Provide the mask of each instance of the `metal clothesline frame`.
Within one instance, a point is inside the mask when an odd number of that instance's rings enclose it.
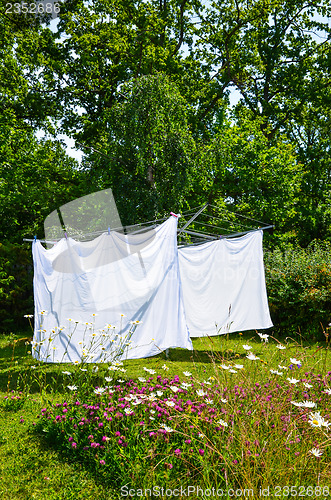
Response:
[[[206,203],[203,205],[189,210],[178,216],[191,216],[184,226],[177,229],[177,236],[184,235],[192,236],[198,238],[202,241],[181,244],[178,246],[191,246],[201,244],[207,241],[214,241],[220,239],[236,237],[242,236],[246,234],[260,230],[264,231],[274,228],[274,225],[268,224],[232,211],[225,211],[227,209]],[[228,230],[226,228],[196,221],[200,214],[202,214],[207,207],[210,207],[226,214],[230,213],[234,215],[254,222],[263,225],[256,228],[252,228],[237,232],[225,234],[218,234],[194,231],[186,229],[195,221],[198,224],[202,225],[207,228]],[[80,237],[91,239],[105,233],[112,231],[123,231],[127,234],[137,234],[156,228],[158,223],[162,223],[168,218],[166,217],[149,221],[121,227],[109,229],[108,230],[69,236],[73,238]],[[230,224],[243,227],[250,227],[238,221],[233,221],[224,217],[221,218],[211,214],[203,214],[208,218],[230,223]],[[33,238],[23,238],[23,241],[28,242],[38,241],[42,243],[51,244],[55,244],[63,238],[51,240],[39,240],[36,236]],[[63,237],[68,237],[67,233],[63,229]],[[139,226],[140,229],[129,231]]]

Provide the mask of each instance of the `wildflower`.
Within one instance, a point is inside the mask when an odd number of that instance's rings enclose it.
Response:
[[[162,397],[163,393],[163,391],[157,391],[156,393],[158,397]]]
[[[181,450],[179,449],[175,449],[174,452],[175,455],[180,456],[181,454]]]
[[[176,386],[171,386],[170,389],[175,393],[179,391],[179,388]]]
[[[209,404],[213,404],[213,400],[209,398],[206,398],[205,401],[205,403]]]
[[[265,343],[268,342],[268,337],[270,336],[266,334],[262,334],[258,332],[257,332],[262,342],[263,340]]]
[[[106,389],[104,388],[98,388],[94,390],[94,393],[98,395],[99,395],[103,394]]]
[[[227,400],[223,398],[221,398],[221,402],[225,404],[226,402],[227,404]]]
[[[114,379],[110,377],[105,377],[105,381],[110,382]]]
[[[204,451],[203,449],[199,449],[199,453],[202,457],[203,456],[205,452]]]
[[[29,314],[30,315],[24,315],[25,318],[33,318],[33,315]]]
[[[67,371],[62,371],[62,374],[70,376],[71,374],[71,372]]]
[[[165,363],[162,367],[163,369],[167,371],[168,369],[169,371],[169,368]]]
[[[184,376],[189,377],[193,374],[187,371],[185,371],[183,372]]]
[[[282,365],[278,365],[278,367],[282,370],[286,370],[289,368],[287,367]]]
[[[174,407],[175,405],[176,404],[172,401],[166,401],[165,404],[169,407]]]
[[[246,357],[247,359],[252,360],[256,360],[260,359],[260,358],[256,356],[252,353],[249,353]]]
[[[161,424],[160,427],[162,427],[165,431],[169,433],[174,432],[174,428],[173,430],[170,426],[169,428],[166,424]]]
[[[316,448],[314,448],[308,452],[310,453],[314,456],[318,458],[320,458],[323,453],[324,452]]]
[[[39,313],[42,315],[46,315],[47,313],[47,311],[43,310]]]
[[[297,402],[291,401],[292,404],[298,407],[303,407],[304,405],[304,403],[302,402]]]
[[[165,464],[164,464],[166,468],[168,468],[170,471],[173,467],[173,465],[169,463],[165,462]]]
[[[101,461],[99,462],[101,465],[105,465],[105,460],[101,459],[103,460],[99,460]]]
[[[133,413],[131,409],[129,408],[125,408],[124,411],[126,415],[131,415]]]
[[[331,389],[327,389],[323,391],[325,392],[323,393],[329,394],[327,395],[331,395]]]
[[[69,385],[66,387],[69,388],[70,391],[75,391],[79,388],[75,385],[71,385],[73,386]]]
[[[36,369],[37,367],[33,365],[32,364],[31,369]]]
[[[308,383],[303,383],[304,387],[306,387],[308,389],[313,387],[314,386]]]
[[[290,358],[291,363],[298,366],[299,365],[301,366],[302,363],[294,358]]]
[[[196,392],[198,396],[202,397],[206,395],[207,395],[207,393],[200,389],[198,390],[196,390]]]
[[[230,369],[229,372],[232,373],[237,373],[237,371],[233,369]]]
[[[238,369],[243,369],[243,365],[237,364],[235,364],[234,367]]]
[[[326,421],[320,414],[320,412],[314,412],[316,413],[311,413],[309,417],[309,421],[308,423],[313,427],[317,427],[322,428],[320,427],[325,427],[328,429],[331,424]]]
[[[316,403],[315,403],[311,401],[305,401],[303,406],[307,408],[312,408],[316,407]]]
[[[296,384],[301,380],[298,380],[294,378],[287,378],[288,382],[291,384]]]
[[[276,347],[277,348],[280,350],[283,350],[287,348],[281,344],[277,344]]]
[[[284,373],[280,372],[277,370],[270,369],[270,371],[273,375],[274,374],[282,376],[283,374]]]
[[[190,384],[183,382],[181,385],[182,388],[186,390],[190,388],[191,387]]]
[[[217,422],[217,423],[223,427],[228,427],[228,423],[221,419]]]
[[[248,350],[252,349],[252,347],[246,344],[246,345],[241,346],[243,347],[243,349]]]
[[[227,370],[231,367],[228,366],[223,364],[219,366],[221,367],[220,368]]]
[[[99,370],[98,366],[94,366],[92,369],[93,374],[94,373],[97,373]]]

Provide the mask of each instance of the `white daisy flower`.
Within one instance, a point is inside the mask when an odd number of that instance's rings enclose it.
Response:
[[[238,369],[243,369],[243,365],[237,364],[235,364],[234,367]]]
[[[190,384],[183,382],[182,384],[181,382],[181,387],[186,390],[190,388],[191,386]]]
[[[298,384],[296,383],[300,382],[300,380],[293,378],[287,378],[288,382],[291,384]]]
[[[162,427],[165,431],[171,433],[169,432],[174,432],[174,430],[170,427],[169,427],[165,424],[161,424],[160,427]]]
[[[314,456],[318,458],[323,454],[323,451],[320,450],[316,448],[312,448],[309,452],[310,453]]]
[[[291,363],[297,365],[302,365],[302,362],[294,358],[290,358]]]
[[[180,389],[176,386],[171,386],[170,389],[171,390],[175,393],[177,393],[179,390]]]
[[[75,385],[71,385],[73,386],[69,385],[66,387],[71,391],[75,391],[79,388]]]
[[[197,395],[201,397],[206,396],[207,394],[207,393],[200,389],[198,390],[196,390]]]
[[[231,369],[230,368],[230,367],[226,365],[223,364],[219,366],[221,367],[221,368],[225,370]]]
[[[172,401],[166,401],[165,404],[169,407],[174,407],[175,405],[176,404]]]
[[[188,377],[192,375],[193,374],[187,371],[185,371],[183,372],[184,376]]]
[[[163,393],[163,391],[157,391],[156,393],[158,397],[162,397]]]
[[[268,340],[269,335],[265,334],[258,333],[259,336],[262,342],[263,340],[265,343],[269,341]]]
[[[223,427],[228,427],[228,423],[226,422],[222,419],[221,419],[217,421],[217,424],[222,426]]]
[[[277,344],[276,347],[276,348],[280,350],[284,350],[287,348],[285,346],[281,344]]]
[[[314,386],[308,383],[303,382],[305,383],[303,383],[304,387],[306,387],[308,389],[312,388]]]
[[[138,380],[141,382],[146,382],[146,379],[142,377],[138,377]]]
[[[248,350],[252,349],[252,346],[250,346],[246,344],[246,345],[241,346],[244,348],[242,349]]]
[[[314,412],[316,413],[311,413],[309,417],[309,421],[308,423],[313,427],[317,427],[322,428],[320,427],[325,427],[328,429],[331,425],[330,423],[323,418],[320,414],[320,412]]]
[[[71,375],[71,372],[67,371],[62,371],[62,374],[70,376],[68,375]]]
[[[325,392],[323,393],[329,394],[327,395],[331,395],[331,389],[327,389],[323,391]]]
[[[106,389],[104,388],[98,388],[94,390],[94,393],[98,395],[100,395],[104,393]]]
[[[162,367],[164,371],[165,369],[165,371],[169,370],[169,368],[165,363]]]
[[[256,356],[252,353],[249,353],[246,357],[247,359],[252,360],[256,360],[260,359],[260,358]]]
[[[105,377],[105,381],[110,382],[114,379],[110,377]]]

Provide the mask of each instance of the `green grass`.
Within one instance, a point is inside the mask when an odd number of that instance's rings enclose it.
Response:
[[[65,364],[48,364],[39,366],[29,353],[28,334],[0,335],[0,498],[7,500],[43,499],[48,500],[63,499],[119,499],[119,483],[114,483],[105,472],[82,460],[61,444],[61,432],[53,442],[34,430],[39,426],[41,408],[57,402],[69,401],[72,396],[66,387],[71,382],[61,371],[68,370],[77,374],[75,381],[82,386],[84,381],[76,366]],[[287,339],[285,352],[276,348],[276,340],[270,339],[269,344],[264,345],[255,333],[249,332],[242,335],[235,334],[225,337],[194,339],[194,352],[180,349],[170,350],[170,359],[166,360],[164,353],[156,357],[140,360],[130,360],[125,363],[126,372],[123,378],[137,380],[138,376],[144,375],[143,367],[156,370],[157,374],[170,379],[177,375],[184,381],[183,371],[190,371],[195,384],[212,377],[221,388],[227,387],[231,392],[237,384],[250,391],[256,383],[262,383],[276,377],[270,375],[270,368],[274,369],[280,364],[287,364],[290,357],[300,359],[303,363],[302,372],[289,373],[277,380],[280,384],[290,386],[285,381],[287,376],[305,377],[304,372],[311,372],[311,377],[319,375],[326,380],[327,371],[331,369],[330,352],[325,345]],[[279,480],[288,482],[279,483],[283,487],[291,480],[295,484],[327,485],[331,483],[330,452],[330,437],[320,439],[319,430],[310,429],[315,440],[309,438],[309,443],[297,445],[301,454],[308,458],[301,459],[300,467],[296,468],[294,459],[292,472],[285,465],[292,455],[283,449],[283,437],[275,436],[275,449],[270,445],[262,466],[257,460],[247,463],[245,471],[236,469],[232,462],[235,455],[239,461],[244,439],[263,439],[263,429],[256,432],[251,419],[244,415],[236,420],[239,430],[233,434],[234,445],[228,443],[231,459],[222,457],[228,472],[234,474],[229,484],[253,487],[257,492],[259,484],[275,486]],[[142,475],[136,484],[150,487],[152,479],[165,481],[164,486],[176,485],[182,476],[182,464],[174,459],[174,470],[161,473],[153,460],[147,461],[144,453]],[[220,459],[218,448],[223,445],[210,436],[209,441],[213,454],[196,468],[200,475],[194,478],[195,484],[214,486],[221,479],[217,467]],[[100,366],[99,373],[91,374],[91,387],[102,386],[107,367]],[[307,451],[316,440],[324,452],[322,459],[307,456]],[[220,364],[232,365],[236,363],[244,364],[244,369],[234,375],[221,368]],[[253,352],[262,360],[248,361],[242,345],[248,343],[253,347]],[[279,401],[282,411],[289,411],[299,416],[300,410]],[[323,400],[316,409],[324,415],[327,409],[327,396],[323,395]],[[298,436],[304,427],[297,421],[290,432]],[[282,453],[284,462],[277,461],[276,452]],[[63,427],[64,435],[70,435],[70,429]],[[169,447],[159,453],[170,453],[173,448]],[[139,462],[135,463],[133,456],[131,467],[139,467]],[[236,412],[238,407],[234,401],[231,411]],[[184,429],[188,425],[184,417],[181,421]],[[254,404],[249,400],[249,407],[256,411]],[[272,432],[268,430],[268,439],[273,439]],[[162,367],[166,363],[169,369],[166,373]],[[113,464],[116,469],[116,453]],[[313,393],[317,400],[320,395]],[[137,448],[137,453],[145,451]]]

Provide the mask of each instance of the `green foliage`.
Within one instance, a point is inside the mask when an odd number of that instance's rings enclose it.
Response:
[[[1,330],[17,329],[20,326],[26,325],[23,318],[24,314],[33,313],[33,291],[32,286],[33,272],[31,254],[31,248],[27,249],[27,245],[10,243],[0,243],[0,304]]]
[[[298,161],[293,147],[285,139],[280,137],[275,144],[271,145],[261,130],[258,122],[246,119],[239,125],[226,125],[217,132],[208,144],[201,148],[199,169],[196,175],[197,182],[193,196],[198,192],[202,201],[203,197],[211,203],[216,204],[222,201],[231,209],[245,216],[275,224],[274,240],[284,238],[284,232],[295,230],[297,214],[297,205],[299,201],[301,184],[303,176],[303,168]]]
[[[331,246],[327,243],[312,242],[306,250],[290,245],[284,245],[282,249],[278,248],[271,252],[265,252],[265,262],[266,280],[270,311],[276,328],[278,327],[283,331],[300,331],[308,337],[311,333],[319,332],[319,338],[323,340],[323,331],[328,331],[327,328],[331,320]]]

